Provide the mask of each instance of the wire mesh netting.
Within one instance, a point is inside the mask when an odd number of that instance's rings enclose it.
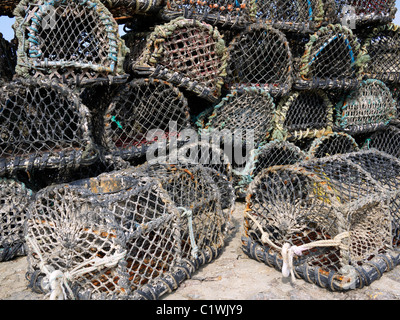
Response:
[[[155,78],[161,78],[211,101],[216,101],[220,95],[224,77],[226,76],[226,48],[225,43],[217,28],[214,27],[204,22],[179,17],[167,23],[155,26],[154,31],[150,33],[146,40],[147,44],[137,61],[132,61],[132,57],[130,63],[133,67],[132,72],[142,75],[145,74]],[[134,58],[138,56],[136,52]]]
[[[252,18],[272,25],[277,28],[287,30],[305,31],[308,32],[320,26],[324,18],[324,4],[322,0],[275,0],[271,1],[265,0],[250,2],[255,4],[251,6],[252,14]]]
[[[12,259],[17,256],[25,255],[24,242],[25,244],[24,233],[24,224],[26,220],[27,210],[34,196],[33,192],[27,188],[24,184],[14,179],[0,178],[0,262],[7,261]]]
[[[331,24],[325,27],[321,27],[315,34],[311,35],[301,59],[299,70],[294,86],[299,89],[319,88],[326,89],[334,89],[336,88],[349,89],[356,87],[362,76],[362,67],[368,59],[368,56],[360,49],[360,45],[351,29],[339,24],[335,25]]]
[[[364,158],[352,152],[353,156],[345,159],[335,156],[304,162],[298,165],[276,167],[262,171],[250,185],[245,220],[245,237],[242,238],[244,251],[251,257],[281,270],[284,276],[292,276],[293,280],[297,277],[331,290],[340,291],[360,288],[380,278],[383,272],[390,270],[397,264],[398,248],[398,221],[397,210],[393,209],[398,202],[399,189],[389,194],[382,183],[369,174],[378,168],[386,173],[378,177],[384,180],[391,176],[399,177],[398,160],[394,171],[391,166],[385,167],[371,159],[372,154]],[[362,158],[367,161],[358,161]]]
[[[281,140],[285,138],[292,140],[304,139],[305,138],[319,137],[325,134],[332,132],[333,118],[333,108],[332,103],[325,92],[319,89],[298,91],[292,91],[280,100],[273,120],[274,126],[273,138]]]
[[[55,185],[39,191],[28,218],[27,235],[28,260],[29,264],[28,277],[36,291],[48,292],[55,297],[66,295],[71,298],[86,299],[103,299],[107,298],[128,299],[156,299],[165,293],[174,290],[199,267],[215,258],[222,248],[227,221],[221,212],[218,189],[205,169],[199,166],[189,168],[174,166],[143,166],[134,171],[130,169],[101,175],[96,178],[82,180],[66,185]],[[53,281],[55,277],[60,281]]]
[[[16,49],[13,43],[8,41],[4,39],[2,34],[0,32],[0,80],[7,81],[11,81],[15,73],[16,61]]]
[[[398,83],[400,80],[400,64],[399,60],[400,52],[400,33],[397,25],[393,24],[386,25],[382,25],[375,28],[368,36],[364,43],[363,50],[367,52],[370,57],[370,59],[364,67],[363,73],[369,78],[378,79],[387,83]]]
[[[149,78],[151,79],[136,79],[122,87],[110,104],[106,110],[104,115],[103,144],[108,152],[118,155],[123,159],[128,159],[144,155],[151,144],[162,139],[168,140],[181,134],[184,129],[190,128],[190,118],[187,100],[180,91],[171,84],[165,81]]]
[[[390,125],[386,127],[373,133],[365,142],[363,149],[367,149],[372,148],[379,150],[400,159],[400,129],[395,126]]]
[[[127,77],[124,72],[123,65],[125,56],[128,51],[118,33],[118,26],[111,14],[99,0],[75,0],[71,1],[55,0],[48,2],[41,0],[22,0],[15,11],[16,15],[15,29],[19,44],[16,72],[19,77],[47,77],[76,85],[83,85],[96,84],[100,82],[125,81]]]
[[[333,132],[318,138],[314,139],[307,153],[307,157],[312,158],[320,158],[334,155],[339,154],[343,154],[352,152],[359,151],[359,147],[357,143],[354,138],[350,135],[342,132]]]
[[[97,152],[93,142],[90,126],[90,115],[88,110],[71,90],[58,84],[28,80],[19,80],[3,86],[0,95],[0,104],[1,108],[0,119],[0,174],[10,173],[19,169],[29,170],[33,168],[51,168],[73,167],[90,164],[97,159]]]
[[[391,119],[396,118],[396,104],[389,88],[384,83],[379,80],[369,79],[360,83],[357,89],[351,92],[340,102],[336,106],[336,127],[350,134],[356,134],[375,131],[388,125]]]
[[[292,83],[292,57],[288,42],[284,33],[267,25],[257,24],[253,24],[246,27],[246,29],[233,38],[228,48],[227,77],[225,82],[227,86],[231,87],[250,86],[258,86],[274,95],[287,93],[291,89]]]
[[[162,13],[164,18],[169,20],[180,16],[190,19],[202,20],[213,25],[218,25],[222,27],[226,27],[235,28],[242,27],[251,21],[250,15],[253,11],[254,4],[248,1],[218,0],[195,1],[181,0],[167,0]]]

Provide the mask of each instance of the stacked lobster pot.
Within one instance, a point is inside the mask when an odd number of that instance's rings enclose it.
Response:
[[[223,250],[236,200],[246,201],[246,209],[243,215],[243,249],[246,254],[282,271],[285,276],[300,277],[330,289],[344,290],[362,287],[398,264],[398,211],[400,123],[399,119],[400,41],[398,26],[394,25],[395,1],[303,0],[7,0],[0,3],[0,15],[15,16],[15,39],[9,43],[0,37],[0,191],[0,261],[27,254],[28,263],[27,278],[32,289],[55,299],[157,299],[174,290],[203,264],[212,262]]]

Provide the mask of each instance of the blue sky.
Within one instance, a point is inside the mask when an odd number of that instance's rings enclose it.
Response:
[[[7,17],[0,17],[0,31],[7,40],[11,40],[14,36],[14,32],[11,26],[14,22],[14,19],[11,19]],[[395,24],[400,25],[400,0],[396,0],[396,6],[398,9],[395,20],[394,21]]]

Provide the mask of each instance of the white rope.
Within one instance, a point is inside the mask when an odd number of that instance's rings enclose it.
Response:
[[[115,267],[121,259],[123,259],[126,255],[127,251],[125,250],[119,253],[101,258],[99,257],[94,257],[79,264],[70,271],[63,272],[59,270],[55,270],[51,272],[44,262],[40,249],[35,241],[29,237],[25,238],[30,244],[33,250],[38,256],[40,260],[39,268],[46,274],[50,287],[50,300],[61,300],[65,299],[66,295],[64,287],[68,290],[69,294],[74,297],[73,293],[67,282],[72,281],[87,273],[98,270],[103,267],[110,268]],[[86,267],[87,265],[91,266]]]
[[[193,221],[192,216],[193,218],[192,210],[187,209],[184,207],[177,207],[178,210],[182,210],[183,211],[181,215],[183,217],[187,217],[188,220],[189,234],[192,250],[191,253],[192,257],[196,259],[198,255],[197,256],[198,251],[198,247],[196,243],[194,234],[193,225]]]

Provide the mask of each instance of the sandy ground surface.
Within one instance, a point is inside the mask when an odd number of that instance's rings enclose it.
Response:
[[[170,294],[163,296],[161,300],[323,300],[400,300],[400,266],[386,273],[381,278],[370,285],[361,289],[345,292],[332,292],[299,279],[294,283],[282,278],[281,273],[276,270],[249,258],[242,252],[240,240],[242,229],[242,215],[244,204],[238,202],[233,217],[232,229],[223,252],[214,262],[203,267],[194,274],[192,278],[183,282],[177,290]],[[11,261],[0,263],[0,299],[23,300],[32,300],[43,299],[43,295],[33,293],[27,286],[25,275],[27,264],[26,257],[20,257]]]

